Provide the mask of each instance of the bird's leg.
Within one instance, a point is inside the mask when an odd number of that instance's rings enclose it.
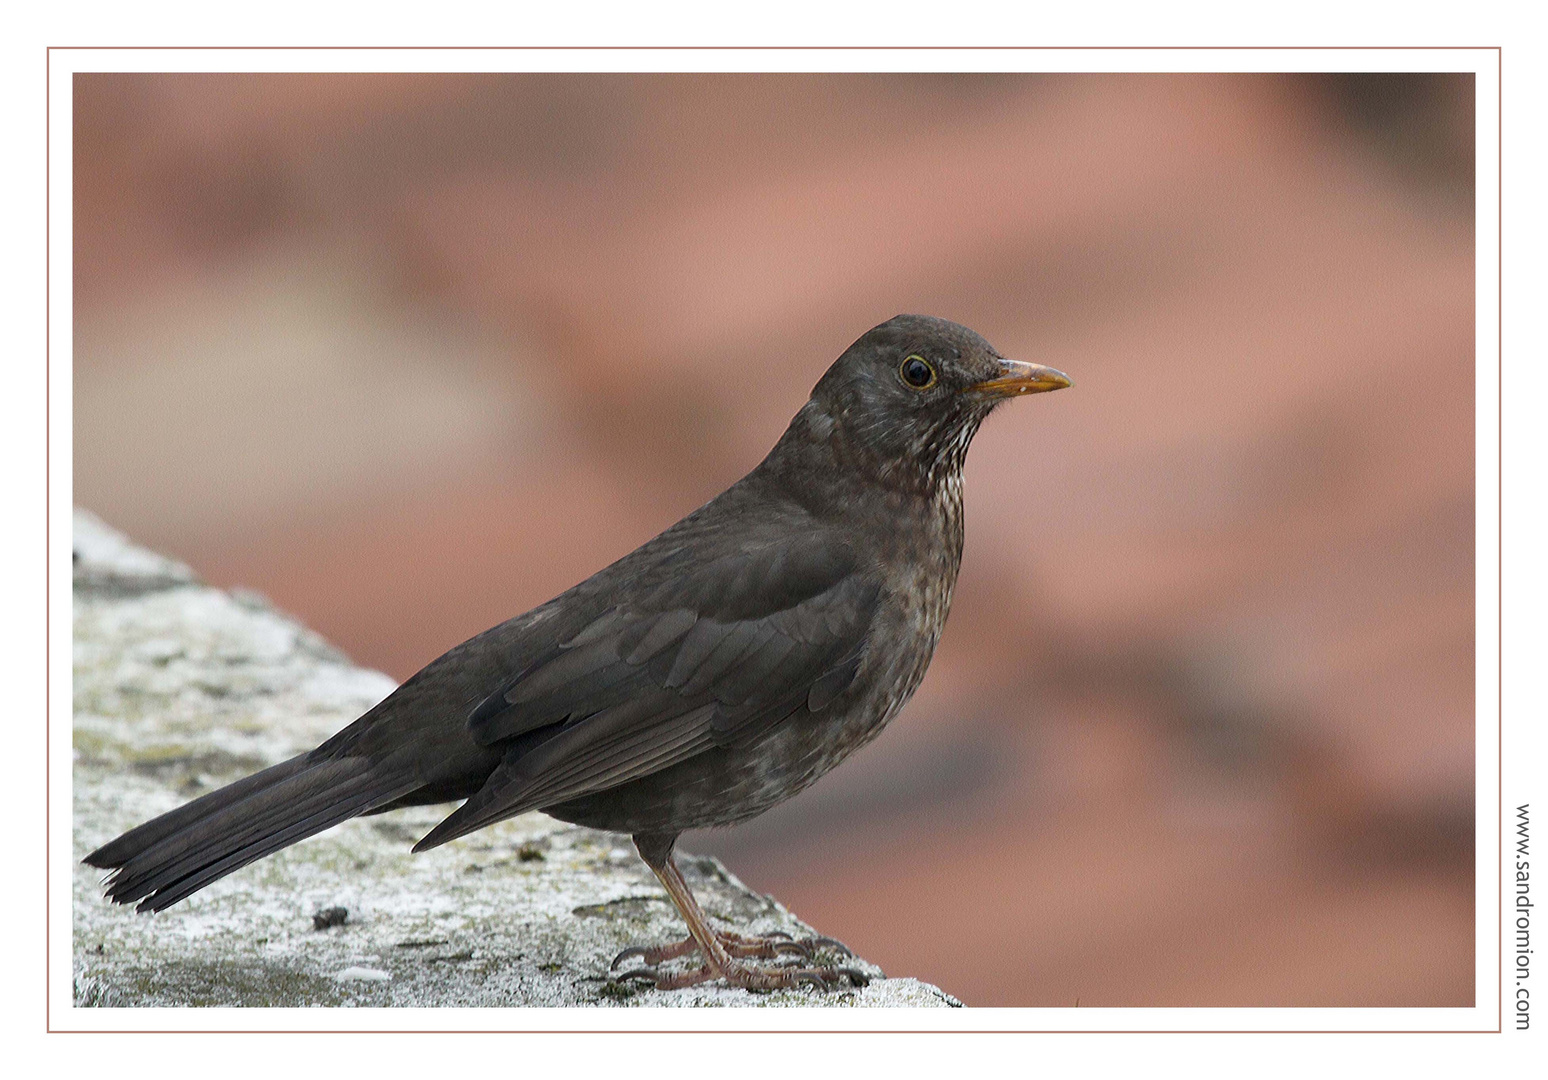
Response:
[[[631,956],[640,956],[648,965],[698,952],[707,962],[698,969],[674,976],[661,975],[649,967],[628,971],[622,978],[647,981],[664,990],[683,988],[718,979],[745,989],[777,989],[808,983],[822,987],[846,981],[863,986],[870,980],[866,974],[854,968],[787,967],[760,970],[740,963],[738,958],[771,958],[790,951],[809,957],[810,945],[780,936],[757,938],[714,931],[694,898],[672,856],[674,838],[636,836],[635,841],[641,855],[663,885],[687,925],[691,936],[685,941],[663,947],[629,949],[620,954],[612,966]],[[848,955],[848,950],[831,939],[822,938],[812,942],[838,948]]]

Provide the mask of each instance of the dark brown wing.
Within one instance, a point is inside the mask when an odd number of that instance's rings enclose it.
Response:
[[[475,740],[484,747],[505,747],[505,757],[481,789],[420,842],[419,851],[514,814],[604,790],[669,767],[708,748],[751,741],[785,719],[826,709],[852,683],[880,595],[877,578],[859,563],[849,546],[821,532],[792,539],[746,544],[729,554],[684,565],[645,581],[566,640],[543,651],[524,670],[474,709],[468,722]]]

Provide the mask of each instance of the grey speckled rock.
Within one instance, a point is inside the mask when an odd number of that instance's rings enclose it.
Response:
[[[861,991],[783,991],[761,996],[715,986],[667,993],[616,987],[606,978],[609,959],[629,943],[680,938],[684,928],[661,889],[622,836],[567,826],[535,813],[415,857],[408,848],[443,816],[444,808],[428,807],[355,820],[246,868],[164,913],[146,917],[101,899],[98,871],[76,863],[73,902],[75,999],[78,1005],[453,1006],[568,1005],[944,1006],[961,1004],[940,990],[912,979],[879,979]],[[231,595],[203,586],[186,567],[135,546],[84,512],[74,522],[74,848],[77,859],[120,832],[197,795],[314,746],[387,694],[395,684],[385,675],[356,668],[323,640],[248,593]],[[741,932],[815,933],[775,901],[749,890],[712,858],[683,857],[683,870],[712,919]],[[348,911],[341,925],[318,927],[330,907]]]

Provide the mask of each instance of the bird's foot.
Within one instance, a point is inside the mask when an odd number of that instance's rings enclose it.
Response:
[[[730,986],[751,991],[766,991],[810,985],[820,989],[827,989],[847,984],[862,988],[870,982],[870,975],[854,967],[787,967],[757,968],[734,961],[720,964],[707,964],[686,972],[666,975],[652,967],[633,968],[615,978],[620,983],[635,981],[643,982],[659,990],[677,990],[722,979]]]
[[[846,957],[854,955],[843,943],[831,938],[819,936],[797,939],[786,933],[777,931],[763,936],[747,936],[725,931],[715,931],[716,939],[731,957],[742,959],[771,959],[786,955],[793,955],[808,959],[818,949],[832,950]],[[624,961],[638,956],[648,966],[700,952],[698,942],[691,935],[682,941],[662,946],[632,946],[621,951],[612,961],[610,970],[616,971]]]
[[[854,955],[846,946],[834,939],[820,936],[798,939],[780,932],[751,937],[717,930],[716,939],[726,955],[690,971],[670,974],[657,970],[656,965],[702,951],[693,937],[672,944],[652,947],[635,946],[622,950],[610,966],[615,971],[624,961],[638,956],[646,966],[633,968],[615,977],[618,982],[640,981],[660,990],[675,990],[721,979],[731,986],[749,990],[770,990],[809,985],[824,989],[846,983],[856,986],[867,986],[870,976],[856,968],[791,966],[759,968],[737,962],[742,959],[774,959],[790,955],[809,961],[816,950],[830,950],[847,957]]]

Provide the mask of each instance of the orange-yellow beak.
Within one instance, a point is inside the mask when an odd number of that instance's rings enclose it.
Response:
[[[973,385],[970,389],[998,398],[1006,398],[1055,390],[1072,386],[1071,380],[1063,373],[1051,367],[1001,358],[999,362],[1001,367],[1001,375]]]

